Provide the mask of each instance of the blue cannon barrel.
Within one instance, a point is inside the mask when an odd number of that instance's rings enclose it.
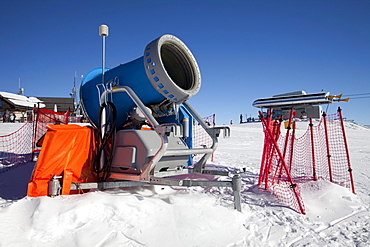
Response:
[[[163,35],[147,45],[144,50],[144,56],[130,62],[123,64],[111,69],[105,69],[104,78],[106,88],[110,83],[113,87],[120,86],[128,86],[133,90],[144,104],[148,106],[158,104],[164,101],[180,104],[194,95],[199,91],[201,84],[201,80],[199,68],[193,55],[184,43],[179,39],[172,35]],[[104,89],[98,85],[102,84],[102,68],[97,68],[90,71],[85,77],[81,85],[80,92],[80,101],[85,115],[93,126],[98,126],[100,103],[100,96]],[[129,121],[129,115],[132,109],[135,105],[125,92],[112,94],[106,99],[115,105],[117,111],[116,124],[118,129]]]

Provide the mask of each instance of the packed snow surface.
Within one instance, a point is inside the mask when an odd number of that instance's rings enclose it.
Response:
[[[370,160],[370,129],[351,123],[346,123],[346,130],[355,182],[356,195],[346,188],[321,180],[302,184],[302,195],[307,214],[303,215],[282,204],[270,193],[259,190],[257,186],[263,144],[262,123],[245,123],[231,126],[231,138],[221,139],[213,161],[208,161],[208,167],[237,173],[246,167],[246,171],[242,176],[242,213],[234,209],[232,191],[228,188],[204,188],[196,187],[188,188],[156,186],[119,190],[95,191],[79,195],[67,196],[30,198],[26,197],[27,183],[33,168],[34,163],[25,164],[0,174],[0,246],[133,246],[163,246],[199,246],[203,247],[226,246],[369,246],[370,232],[370,176],[369,172]],[[0,124],[0,135],[8,134],[18,129],[21,124]],[[299,122],[297,132],[303,133],[307,127],[307,122]]]

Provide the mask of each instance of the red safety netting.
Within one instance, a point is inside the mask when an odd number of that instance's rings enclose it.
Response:
[[[69,110],[65,113],[54,112],[49,110],[44,109],[34,108],[32,114],[26,123],[18,130],[8,135],[0,136],[0,173],[4,172],[18,165],[27,163],[34,160],[34,154],[38,152],[42,148],[36,144],[42,142],[42,138],[46,132],[46,124],[68,124]]]
[[[213,142],[212,138],[209,135],[205,130],[199,123],[199,122],[194,119],[192,124],[193,148],[209,148],[212,146]],[[208,126],[213,127],[216,125],[216,118],[215,114],[212,115],[207,117],[203,117],[203,120]],[[199,159],[204,155],[195,155],[193,158],[194,161],[199,161]],[[212,153],[211,160],[213,162],[214,155]]]
[[[300,188],[299,184],[308,181],[314,181],[319,179],[328,180],[332,182],[351,189],[355,193],[349,154],[341,111],[340,108],[336,114],[328,115],[324,114],[317,126],[313,125],[311,120],[308,128],[304,135],[298,138],[295,135],[295,122],[292,122],[292,113],[289,121],[293,126],[288,126],[286,135],[280,134],[281,121],[272,121],[270,116],[265,119],[261,116],[263,124],[265,136],[263,153],[260,171],[259,186],[270,191],[281,201],[292,208],[301,213],[305,213],[304,205],[300,193]]]
[[[305,214],[305,208],[300,193],[300,186],[293,181],[288,164],[284,158],[283,158],[287,150],[283,151],[280,150],[281,143],[286,143],[280,140],[280,133],[281,121],[272,121],[261,118],[263,122],[265,137],[264,149],[261,166],[259,181],[259,186],[269,191],[277,197],[280,201],[289,206],[298,212]]]
[[[0,173],[4,172],[8,170],[15,165],[20,164],[24,164],[31,161],[32,157],[32,136],[33,124],[30,122],[26,122],[21,128],[14,132],[8,135],[0,136]]]
[[[66,113],[56,112],[50,110],[39,108],[34,108],[32,118],[32,122],[34,122],[32,146],[33,152],[35,152],[39,151],[41,147],[40,146],[42,139],[46,132],[46,125],[49,124],[68,124],[70,112],[68,109]]]

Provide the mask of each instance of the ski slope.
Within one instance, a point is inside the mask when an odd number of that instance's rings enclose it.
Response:
[[[230,138],[221,139],[213,161],[208,163],[209,167],[236,172],[245,167],[247,172],[242,175],[242,213],[234,210],[232,191],[226,188],[182,188],[159,186],[154,186],[124,190],[95,191],[80,195],[69,196],[30,198],[25,197],[27,181],[34,165],[30,163],[0,174],[0,246],[154,246],[185,246],[308,246],[369,246],[370,232],[370,176],[369,172],[370,158],[370,129],[351,123],[346,123],[346,130],[355,182],[356,196],[350,190],[325,181],[309,182],[302,185],[302,194],[307,214],[301,215],[282,204],[271,194],[258,190],[257,185],[263,142],[262,123],[232,124]],[[0,135],[8,134],[20,127],[20,124],[0,124]],[[303,134],[307,127],[307,122],[298,122],[297,134]]]

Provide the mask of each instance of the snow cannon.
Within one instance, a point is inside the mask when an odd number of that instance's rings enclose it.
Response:
[[[184,43],[172,35],[163,35],[146,46],[142,57],[111,69],[96,68],[86,75],[80,89],[80,103],[86,117],[93,126],[49,126],[41,152],[28,187],[28,196],[48,196],[66,195],[92,189],[104,189],[151,185],[222,187],[231,187],[234,193],[235,207],[241,211],[240,204],[241,176],[237,173],[230,179],[218,179],[219,175],[230,177],[230,172],[213,169],[206,169],[206,162],[216,150],[221,132],[226,137],[230,135],[230,129],[226,126],[219,127],[205,122],[187,101],[199,91],[201,84],[200,72],[195,59]]]
[[[117,129],[132,121],[136,112],[132,112],[135,105],[126,92],[119,92],[106,94],[103,99],[101,97],[103,92],[124,86],[128,87],[134,92],[144,105],[150,108],[154,116],[164,116],[174,114],[175,106],[189,99],[199,91],[201,84],[201,78],[199,68],[193,55],[184,43],[179,39],[172,35],[163,35],[150,43],[145,47],[143,56],[130,62],[123,64],[111,69],[105,69],[104,75],[101,67],[94,69],[86,75],[81,85],[80,94],[81,104],[83,108],[85,115],[89,120],[91,124],[97,127],[99,123],[99,114],[101,106],[109,102],[113,103],[115,108],[116,114],[115,125]]]

